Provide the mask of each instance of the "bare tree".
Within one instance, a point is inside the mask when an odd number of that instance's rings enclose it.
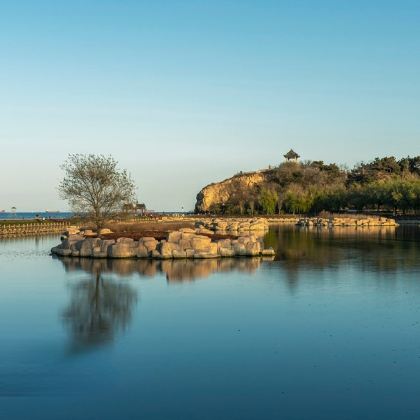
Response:
[[[60,197],[68,201],[73,211],[87,214],[95,223],[98,228],[102,227],[105,221],[115,216],[121,211],[124,204],[133,202],[135,197],[135,185],[127,171],[118,169],[118,162],[110,156],[94,155],[71,154],[61,167],[65,171],[65,176],[59,186]]]

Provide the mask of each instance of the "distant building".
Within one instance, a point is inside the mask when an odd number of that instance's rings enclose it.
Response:
[[[297,162],[300,157],[293,149],[290,149],[284,156],[287,161]]]

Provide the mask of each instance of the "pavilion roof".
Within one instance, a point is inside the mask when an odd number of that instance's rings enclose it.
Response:
[[[299,155],[292,149],[291,149],[283,156],[287,159],[296,159],[300,157],[300,155]]]

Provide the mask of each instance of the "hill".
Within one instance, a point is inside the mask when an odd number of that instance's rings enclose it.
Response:
[[[220,182],[209,184],[198,193],[195,209],[197,213],[209,212],[219,214],[271,214],[284,212],[291,213],[317,213],[321,211],[338,211],[346,209],[363,210],[369,209],[408,212],[417,212],[420,208],[420,156],[411,158],[409,157],[398,160],[394,157],[377,158],[370,162],[358,164],[350,170],[334,163],[326,164],[322,161],[311,161],[303,162],[293,161],[285,162],[275,168],[238,174]]]

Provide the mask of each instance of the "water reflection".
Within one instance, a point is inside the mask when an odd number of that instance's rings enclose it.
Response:
[[[137,295],[135,290],[125,283],[103,278],[100,271],[96,271],[91,277],[81,280],[70,286],[71,290],[70,302],[63,313],[64,323],[70,334],[70,352],[77,352],[99,346],[112,341],[116,333],[126,328],[131,320],[133,308],[137,300]]]
[[[290,275],[304,268],[334,268],[351,262],[356,264],[359,269],[374,271],[381,273],[393,273],[401,269],[410,270],[416,270],[420,268],[419,252],[420,248],[420,229],[415,226],[402,226],[398,228],[380,228],[356,229],[335,227],[334,229],[312,229],[296,227],[283,227],[271,229],[265,238],[267,246],[272,246],[276,251],[276,260],[279,260]]]
[[[90,273],[114,273],[121,276],[129,276],[135,274],[142,276],[152,277],[163,273],[166,277],[168,284],[190,281],[209,277],[213,273],[227,272],[236,270],[237,271],[249,273],[255,272],[260,266],[262,262],[268,260],[272,261],[272,258],[240,258],[206,259],[201,260],[193,259],[172,260],[120,259],[99,259],[77,258],[67,258],[59,258],[68,272],[81,270]]]
[[[53,257],[63,264],[66,272],[75,272],[82,271],[90,276],[85,278],[70,286],[70,302],[63,312],[64,323],[70,335],[70,352],[74,353],[94,348],[111,342],[117,333],[126,329],[131,320],[133,309],[137,300],[137,294],[135,290],[120,278],[137,274],[141,276],[153,277],[160,274],[165,274],[168,284],[192,281],[209,277],[212,273],[236,271],[251,273],[257,270],[265,259],[259,258],[238,258],[191,260],[155,260],[67,258]],[[120,277],[115,279],[107,274],[115,274]]]

